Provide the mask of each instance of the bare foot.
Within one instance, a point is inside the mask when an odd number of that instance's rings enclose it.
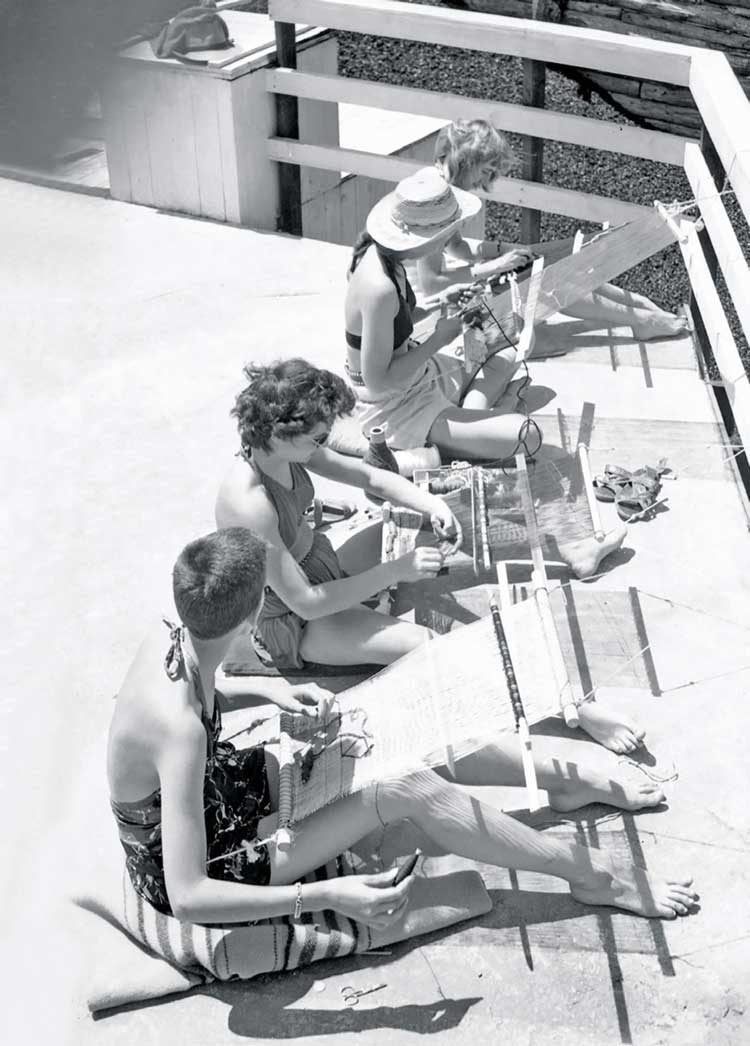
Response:
[[[609,709],[593,699],[582,703],[577,709],[580,727],[593,738],[605,747],[619,754],[623,754],[635,751],[642,743],[646,733],[636,722],[613,709]]]
[[[638,310],[643,317],[642,323],[632,323],[631,327],[635,339],[640,341],[652,339],[676,336],[685,333],[688,328],[688,322],[685,316],[676,314],[661,310],[651,312]]]
[[[587,578],[595,574],[599,565],[604,558],[621,546],[627,533],[627,528],[623,525],[608,531],[603,540],[599,541],[593,536],[573,542],[558,545],[561,558],[573,571],[579,579]]]
[[[608,905],[624,909],[643,916],[671,919],[688,914],[697,907],[698,895],[692,887],[692,878],[664,878],[624,862],[617,861],[599,851],[588,850],[586,856],[588,867],[582,867],[580,877],[570,881],[571,892],[574,898],[583,903],[594,905]]]
[[[560,812],[570,812],[592,803],[602,803],[629,811],[658,806],[665,801],[665,795],[660,786],[647,778],[632,766],[614,765],[610,771],[604,770],[586,771],[586,779],[575,778],[564,781],[548,792],[550,808]]]

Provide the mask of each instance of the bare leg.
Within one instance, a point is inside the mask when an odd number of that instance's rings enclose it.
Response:
[[[623,302],[621,298],[628,293],[620,291],[618,297],[614,298],[598,290],[583,297],[561,311],[567,315],[605,323],[611,326],[630,326],[636,338],[643,340],[660,337],[669,337],[683,333],[687,328],[687,318],[659,309],[651,303],[647,306],[632,306]],[[613,285],[604,285],[608,288]]]
[[[309,622],[304,630],[299,652],[305,661],[331,665],[346,665],[368,663],[387,665],[401,657],[426,640],[430,634],[429,630],[421,626],[398,620],[361,606]]]
[[[489,460],[512,456],[517,451],[519,444],[519,433],[527,418],[519,414],[502,414],[492,411],[450,407],[437,418],[430,429],[428,441],[435,444],[447,455]]]
[[[518,368],[516,361],[516,349],[512,347],[507,347],[488,359],[472,381],[461,403],[462,409],[489,410],[506,391]]]
[[[688,913],[698,900],[689,878],[663,879],[568,840],[545,836],[511,818],[428,770],[394,781],[388,781],[318,811],[297,825],[294,845],[284,852],[271,847],[272,884],[291,883],[343,851],[380,825],[410,817],[433,840],[448,851],[470,859],[499,866],[553,875],[569,882],[573,895],[586,903],[613,905],[644,915],[670,918]]]
[[[549,806],[560,811],[570,811],[595,802],[630,810],[657,806],[666,799],[663,790],[630,765],[622,764],[607,752],[587,742],[534,735],[533,741],[534,764],[539,785],[549,793]],[[487,745],[455,761],[455,781],[459,784],[474,786],[520,786],[524,784],[522,764],[517,737],[510,735],[503,735]],[[435,772],[448,779],[452,778],[446,767],[437,767]]]

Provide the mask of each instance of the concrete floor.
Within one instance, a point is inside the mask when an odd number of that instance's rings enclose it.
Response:
[[[86,847],[59,828],[76,789],[79,766],[107,729],[112,698],[148,618],[169,607],[170,569],[185,541],[212,528],[214,491],[237,446],[229,409],[242,380],[242,363],[296,353],[339,370],[346,249],[262,234],[1,180],[3,306],[0,322],[7,369],[3,390],[6,581],[3,721],[6,859],[1,870],[7,938],[4,956],[9,1042],[98,1044],[148,1042],[193,1044],[321,1038],[328,1042],[406,1043],[426,1034],[452,1045],[502,1039],[512,1044],[597,1046],[630,1041],[648,1046],[730,1046],[750,1041],[746,1011],[750,931],[745,737],[749,728],[747,631],[729,623],[748,620],[750,548],[746,514],[705,388],[694,370],[690,347],[634,346],[625,332],[587,332],[567,324],[550,336],[570,340],[570,356],[533,365],[534,384],[553,390],[540,411],[547,440],[555,444],[593,410],[592,462],[637,466],[666,455],[680,478],[668,487],[669,510],[629,531],[628,548],[597,586],[624,591],[631,586],[701,609],[705,616],[645,597],[642,602],[660,693],[630,692],[648,725],[651,748],[681,771],[663,811],[599,823],[587,812],[569,829],[646,860],[649,867],[691,869],[704,904],[698,916],[667,925],[581,908],[553,880],[485,868],[494,911],[474,924],[393,949],[389,955],[323,963],[296,973],[249,983],[213,986],[160,1004],[135,1007],[93,1020],[73,1006],[73,984],[87,962],[50,915],[70,846]],[[341,986],[384,987],[352,1010],[341,1007]],[[521,798],[497,795],[513,808]]]

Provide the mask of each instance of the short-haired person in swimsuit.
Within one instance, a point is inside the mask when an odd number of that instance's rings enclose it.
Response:
[[[343,379],[296,358],[265,366],[248,366],[245,372],[250,384],[238,395],[233,412],[238,424],[242,449],[223,482],[216,501],[216,520],[219,527],[248,526],[268,541],[268,592],[258,620],[256,639],[260,654],[280,668],[302,667],[307,662],[335,665],[367,663],[389,664],[422,642],[431,634],[426,628],[386,616],[359,604],[396,583],[436,576],[444,561],[438,547],[420,548],[389,563],[380,563],[379,547],[364,552],[361,543],[351,550],[349,559],[341,561],[323,532],[311,528],[304,515],[315,495],[310,473],[357,487],[381,499],[419,511],[431,521],[446,550],[461,541],[460,527],[445,502],[396,474],[370,466],[357,457],[346,457],[325,446],[333,422],[354,408],[354,396]]]
[[[571,254],[573,242],[571,238],[523,246],[511,243],[485,240],[470,244],[458,230],[442,250],[421,255],[416,263],[423,294],[454,302],[477,281],[525,267],[538,255],[543,254],[547,265]],[[451,123],[439,132],[435,148],[435,167],[450,185],[472,192],[490,192],[496,179],[509,174],[516,164],[516,159],[504,136],[489,122],[478,119]],[[630,326],[639,340],[673,336],[684,332],[687,324],[685,317],[663,310],[647,297],[606,283],[563,310],[564,314],[612,326]],[[444,268],[444,253],[465,264],[449,271]]]
[[[332,803],[297,824],[290,848],[277,849],[272,836],[278,800],[279,769],[273,746],[256,746],[240,751],[221,737],[221,714],[214,676],[232,643],[256,625],[264,600],[266,543],[244,528],[230,528],[192,542],[181,552],[173,571],[173,594],[179,620],[167,630],[156,621],[139,649],[118,694],[109,736],[107,770],[111,803],[134,889],[157,910],[195,924],[238,923],[329,909],[362,923],[385,928],[400,921],[408,905],[413,876],[393,887],[393,869],[377,875],[353,875],[301,884],[299,880],[383,825],[408,817],[442,848],[472,860],[561,877],[569,884],[572,895],[583,903],[613,905],[641,915],[671,918],[693,911],[698,900],[689,876],[660,877],[597,849],[533,830],[428,769],[388,781]],[[588,763],[587,746],[581,745],[583,761],[554,761],[539,743],[535,757],[539,781],[555,807],[566,810],[591,802],[613,803],[630,810],[663,802],[661,789],[605,752],[597,754],[609,762],[595,770]],[[455,763],[459,784],[480,785],[522,784],[522,773],[515,738],[510,735]],[[321,691],[313,710],[325,720],[333,696]]]

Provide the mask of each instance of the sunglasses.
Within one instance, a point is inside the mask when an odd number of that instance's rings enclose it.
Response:
[[[315,445],[319,447],[324,445],[327,441],[330,434],[326,431],[315,436],[307,436]]]

